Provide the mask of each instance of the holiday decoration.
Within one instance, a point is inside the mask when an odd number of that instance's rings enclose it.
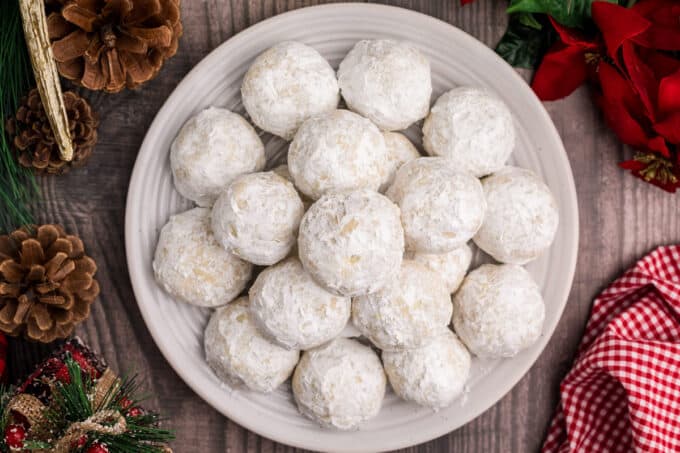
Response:
[[[121,379],[90,351],[77,340],[71,340],[45,362],[19,386],[13,391],[5,390],[0,398],[0,431],[5,434],[0,440],[0,452],[25,451],[59,453],[77,452],[82,453],[159,453],[172,451],[166,445],[173,437],[171,432],[159,427],[160,418],[158,414],[141,409],[136,395],[139,389],[138,380],[134,377]]]
[[[16,115],[7,121],[6,130],[13,139],[13,146],[16,152],[17,158],[22,165],[33,169],[39,173],[58,174],[65,173],[72,167],[83,166],[92,153],[97,137],[98,120],[87,101],[74,92],[70,91],[65,92],[63,98],[69,122],[68,126],[73,145],[73,155],[71,160],[67,161],[62,158],[54,136],[53,130],[50,126],[49,117],[45,110],[38,89],[33,89],[24,97]]]
[[[126,87],[133,88],[155,76],[165,60],[176,53],[182,29],[180,19],[179,0],[138,0],[95,2],[84,0],[46,0],[49,37],[60,74],[64,77],[90,89],[117,92]]]
[[[0,234],[11,231],[19,226],[32,223],[32,216],[28,206],[38,197],[37,186],[31,173],[25,169],[17,162],[11,140],[5,132],[5,119],[14,114],[19,105],[21,95],[28,91],[31,81],[31,69],[22,31],[22,24],[17,1],[0,1],[0,166]]]
[[[62,160],[69,161],[73,158],[73,144],[69,131],[68,119],[56,66],[48,40],[45,6],[43,1],[19,0],[19,4],[25,37],[34,74],[38,89],[47,113],[47,118],[50,124]]]
[[[22,335],[29,339],[47,343],[59,338],[65,338],[72,333],[76,325],[89,316],[90,306],[99,293],[99,284],[93,277],[97,269],[95,262],[85,254],[83,243],[78,237],[66,234],[62,227],[55,225],[42,225],[21,228],[7,235],[0,236],[0,330],[12,336]]]
[[[498,53],[514,66],[537,67],[531,87],[542,100],[562,99],[586,81],[592,86],[596,105],[603,111],[605,121],[621,141],[635,149],[635,157],[619,164],[636,176],[669,192],[675,192],[680,185],[680,3],[673,0],[623,0],[562,2],[530,0],[513,0],[508,11],[511,15],[508,30],[497,47]]]

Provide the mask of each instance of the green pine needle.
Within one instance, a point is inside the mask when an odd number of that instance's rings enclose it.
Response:
[[[141,399],[137,396],[140,386],[138,376],[123,377],[118,385],[112,386],[104,397],[102,402],[95,408],[91,398],[96,384],[86,373],[82,373],[79,364],[69,356],[65,361],[71,381],[67,383],[56,382],[52,402],[45,415],[52,431],[56,433],[63,432],[74,422],[82,421],[102,410],[115,410],[124,415],[130,407],[137,407]],[[161,417],[157,414],[145,411],[139,416],[126,416],[126,431],[119,435],[91,434],[88,438],[87,446],[95,442],[105,444],[111,453],[159,453],[163,451],[162,445],[174,439],[172,431],[160,428]]]
[[[21,166],[17,161],[5,130],[5,120],[16,112],[21,98],[27,93],[33,82],[30,64],[23,33],[19,9],[18,0],[0,0],[0,176],[0,233],[9,232],[21,226],[33,223],[33,218],[29,206],[39,198],[39,189],[31,171]]]

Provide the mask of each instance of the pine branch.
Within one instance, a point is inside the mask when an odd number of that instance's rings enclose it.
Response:
[[[39,198],[39,190],[32,173],[17,162],[5,129],[5,120],[15,113],[21,97],[27,93],[32,83],[30,64],[24,38],[17,0],[1,0],[0,5],[0,176],[0,233],[9,232],[20,226],[32,223],[33,218],[28,206]]]

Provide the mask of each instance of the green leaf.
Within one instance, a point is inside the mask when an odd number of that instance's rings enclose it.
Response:
[[[506,32],[497,45],[496,52],[510,64],[515,67],[530,69],[534,69],[538,64],[545,53],[556,40],[556,35],[552,27],[545,23],[545,17],[539,18],[532,14],[526,13],[512,15]]]
[[[568,27],[584,27],[590,16],[592,2],[596,0],[517,0],[512,2],[507,11],[509,14],[522,12],[529,13],[544,13],[550,15],[558,22]],[[618,3],[618,0],[602,0],[612,3]]]

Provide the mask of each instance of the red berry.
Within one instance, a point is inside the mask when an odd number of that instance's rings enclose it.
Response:
[[[75,441],[71,443],[71,448],[74,449],[78,449],[84,447],[87,442],[88,439],[86,435],[83,435],[80,437]]]
[[[105,444],[97,443],[93,443],[86,451],[86,453],[109,453],[109,451]]]
[[[142,415],[143,413],[142,409],[141,409],[138,407],[133,407],[127,411],[127,415],[130,417],[137,417]]]
[[[132,405],[132,401],[126,397],[122,397],[120,400],[119,405],[120,403],[121,408],[126,409]]]
[[[59,381],[65,384],[71,383],[70,382],[70,376],[68,368],[66,365],[62,365],[62,366],[55,374],[55,378]]]
[[[23,448],[23,443],[26,437],[26,432],[25,428],[21,425],[15,424],[11,424],[6,427],[5,433],[5,442],[10,449],[19,449]]]

